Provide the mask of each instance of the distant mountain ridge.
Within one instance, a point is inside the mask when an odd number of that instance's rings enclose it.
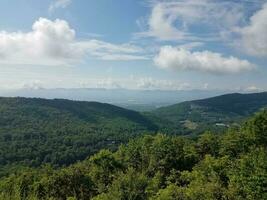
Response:
[[[202,106],[206,106],[212,108],[213,108],[218,111],[230,112],[242,115],[249,115],[252,113],[250,112],[255,112],[257,111],[259,107],[266,106],[267,104],[267,92],[261,92],[263,93],[242,94],[239,93],[227,94],[219,96],[201,100],[196,100],[192,102],[194,103]]]
[[[227,93],[227,91],[205,90],[184,90],[176,91],[172,90],[168,91],[164,90],[144,90],[118,89],[112,89],[90,88],[68,88],[46,89],[29,89],[25,88],[25,89],[0,91],[0,96],[11,97],[43,98],[50,99],[65,99],[81,101],[93,101],[112,104],[125,108],[138,111],[150,111],[159,107],[164,106],[170,105],[188,100],[204,98],[215,96]]]
[[[181,128],[187,130],[186,132],[194,131],[196,129],[201,132],[212,126],[215,128],[218,128],[224,126],[226,127],[235,122],[237,122],[247,117],[263,108],[267,108],[267,92],[263,92],[261,93],[257,93],[245,94],[235,93],[223,95],[205,99],[198,100],[188,101],[165,107],[160,108],[153,111],[152,113],[160,118],[162,118],[171,122],[178,126],[178,124],[182,124]]]
[[[130,139],[145,134],[154,134],[158,132],[166,134],[171,134],[192,136],[200,134],[207,130],[223,131],[228,127],[234,124],[238,125],[251,114],[267,106],[267,92],[262,93],[246,94],[231,94],[214,97],[206,99],[182,102],[174,105],[157,109],[151,112],[145,112],[141,113],[105,103],[66,100],[62,99],[16,98],[8,98],[4,97],[0,98],[0,176],[18,166],[26,166],[37,167],[45,163],[49,163],[57,167],[71,164],[79,160],[82,160],[104,148],[113,150],[117,148],[119,144],[126,143]]]

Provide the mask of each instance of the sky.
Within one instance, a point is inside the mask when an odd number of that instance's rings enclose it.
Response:
[[[196,89],[209,90],[263,91],[267,89],[267,0],[261,0],[99,0],[0,0],[0,88],[4,90],[26,88],[34,89],[45,88],[106,88],[111,89],[118,88],[156,90],[192,90]]]

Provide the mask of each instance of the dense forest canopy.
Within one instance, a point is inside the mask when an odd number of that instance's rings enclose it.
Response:
[[[22,98],[0,98],[0,176],[11,170],[24,166],[36,167],[46,163],[50,163],[54,166],[59,166],[68,165],[77,161],[85,159],[88,155],[92,155],[104,147],[109,147],[109,149],[115,149],[120,143],[124,143],[135,136],[145,132],[155,132],[156,126],[141,114],[137,112],[125,109],[112,105],[94,102],[82,102],[57,99],[53,100]]]
[[[181,136],[170,136],[159,134],[152,136],[148,135],[133,139],[127,145],[121,145],[117,151],[113,153],[108,150],[103,150],[83,161],[62,169],[54,169],[49,165],[36,169],[29,169],[0,180],[0,199],[29,199],[33,200],[38,199],[87,200],[91,199],[96,200],[163,200],[241,200],[245,199],[252,200],[260,200],[267,199],[267,111],[262,111],[249,120],[241,128],[231,128],[223,134],[215,134],[211,132],[207,132],[195,139],[186,138]]]
[[[202,100],[186,102],[168,107],[158,109],[149,113],[141,113],[121,108],[113,105],[94,102],[88,102],[74,101],[59,99],[50,100],[33,98],[0,98],[0,177],[15,171],[29,167],[38,167],[44,164],[50,164],[54,167],[58,167],[67,166],[94,154],[104,147],[112,151],[116,150],[120,144],[125,144],[131,139],[139,136],[143,134],[154,134],[158,132],[170,135],[177,135],[196,136],[208,130],[217,133],[224,132],[228,126],[238,127],[241,121],[249,115],[259,110],[267,105],[267,93],[257,93],[255,94],[230,94]]]

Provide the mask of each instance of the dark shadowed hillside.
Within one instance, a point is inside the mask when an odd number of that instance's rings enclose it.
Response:
[[[120,143],[128,141],[128,139],[145,132],[153,132],[157,129],[151,122],[139,113],[108,104],[92,102],[78,102],[58,99],[54,100],[19,98],[0,98],[0,164],[2,170],[4,166],[10,168],[11,165],[19,163],[28,166],[38,166],[44,163],[51,163],[56,166],[67,165],[79,160],[81,160],[96,152],[103,147],[113,149]]]
[[[37,167],[46,163],[50,163],[54,166],[62,166],[72,164],[78,160],[82,160],[103,148],[107,148],[113,150],[117,148],[119,144],[127,142],[130,139],[140,135],[158,132],[167,134],[186,135],[194,135],[202,133],[206,130],[221,131],[234,124],[239,127],[240,122],[249,115],[259,110],[267,105],[267,93],[259,93],[257,94],[230,94],[202,100],[190,101],[158,109],[151,113],[144,114],[103,103],[74,101],[58,99],[52,100],[29,98],[0,98],[0,173],[12,171],[18,167],[28,166]]]

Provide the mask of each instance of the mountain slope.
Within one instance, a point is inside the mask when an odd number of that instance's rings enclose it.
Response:
[[[179,136],[168,136],[160,134],[153,136],[148,135],[132,140],[127,144],[122,146],[114,153],[107,150],[102,150],[93,156],[69,167],[54,169],[48,166],[37,169],[31,168],[0,179],[0,200],[85,200],[178,200],[220,200],[224,199],[235,200],[260,200],[267,199],[266,185],[267,181],[267,110],[256,115],[245,123],[241,128],[221,134],[207,133],[193,139]]]
[[[154,132],[157,128],[154,124],[138,112],[132,111],[108,104],[93,102],[82,102],[56,99],[56,100],[35,99],[23,98],[0,98],[0,167],[21,164],[28,166],[39,166],[44,163],[51,163],[56,166],[67,165],[79,160],[81,160],[103,148],[108,148],[113,149],[120,143],[128,141],[128,139],[145,132]]]
[[[82,101],[95,101],[104,103],[108,103],[129,109],[139,111],[150,111],[162,106],[170,105],[188,100],[198,99],[210,97],[215,96],[226,93],[226,91],[208,90],[177,91],[155,90],[144,90],[114,89],[92,88],[64,88],[46,89],[42,88],[38,89],[26,89],[14,90],[0,90],[0,96],[11,97],[16,97],[18,96],[31,98],[36,97],[50,99],[68,99]]]
[[[249,115],[267,106],[267,93],[258,93],[256,94],[231,94],[200,100],[183,102],[175,105],[158,109],[152,112],[143,114],[107,104],[92,102],[86,102],[65,100],[59,99],[51,100],[31,98],[0,98],[0,177],[2,172],[12,171],[19,166],[28,166],[37,167],[46,163],[50,163],[54,166],[59,166],[68,165],[78,160],[82,160],[103,148],[113,149],[117,148],[120,143],[125,143],[131,138],[138,136],[145,133],[151,133],[160,132],[165,134],[190,135],[199,134],[207,130],[224,130],[230,125],[244,119]]]
[[[165,107],[160,108],[152,112],[152,113],[160,118],[168,121],[174,125],[172,126],[178,127],[186,133],[195,132],[199,133],[207,129],[223,129],[233,123],[242,120],[253,113],[258,111],[262,108],[267,107],[267,92],[261,92],[263,93],[242,94],[236,93],[224,95],[219,96],[200,100],[189,101],[177,104],[171,106]]]

